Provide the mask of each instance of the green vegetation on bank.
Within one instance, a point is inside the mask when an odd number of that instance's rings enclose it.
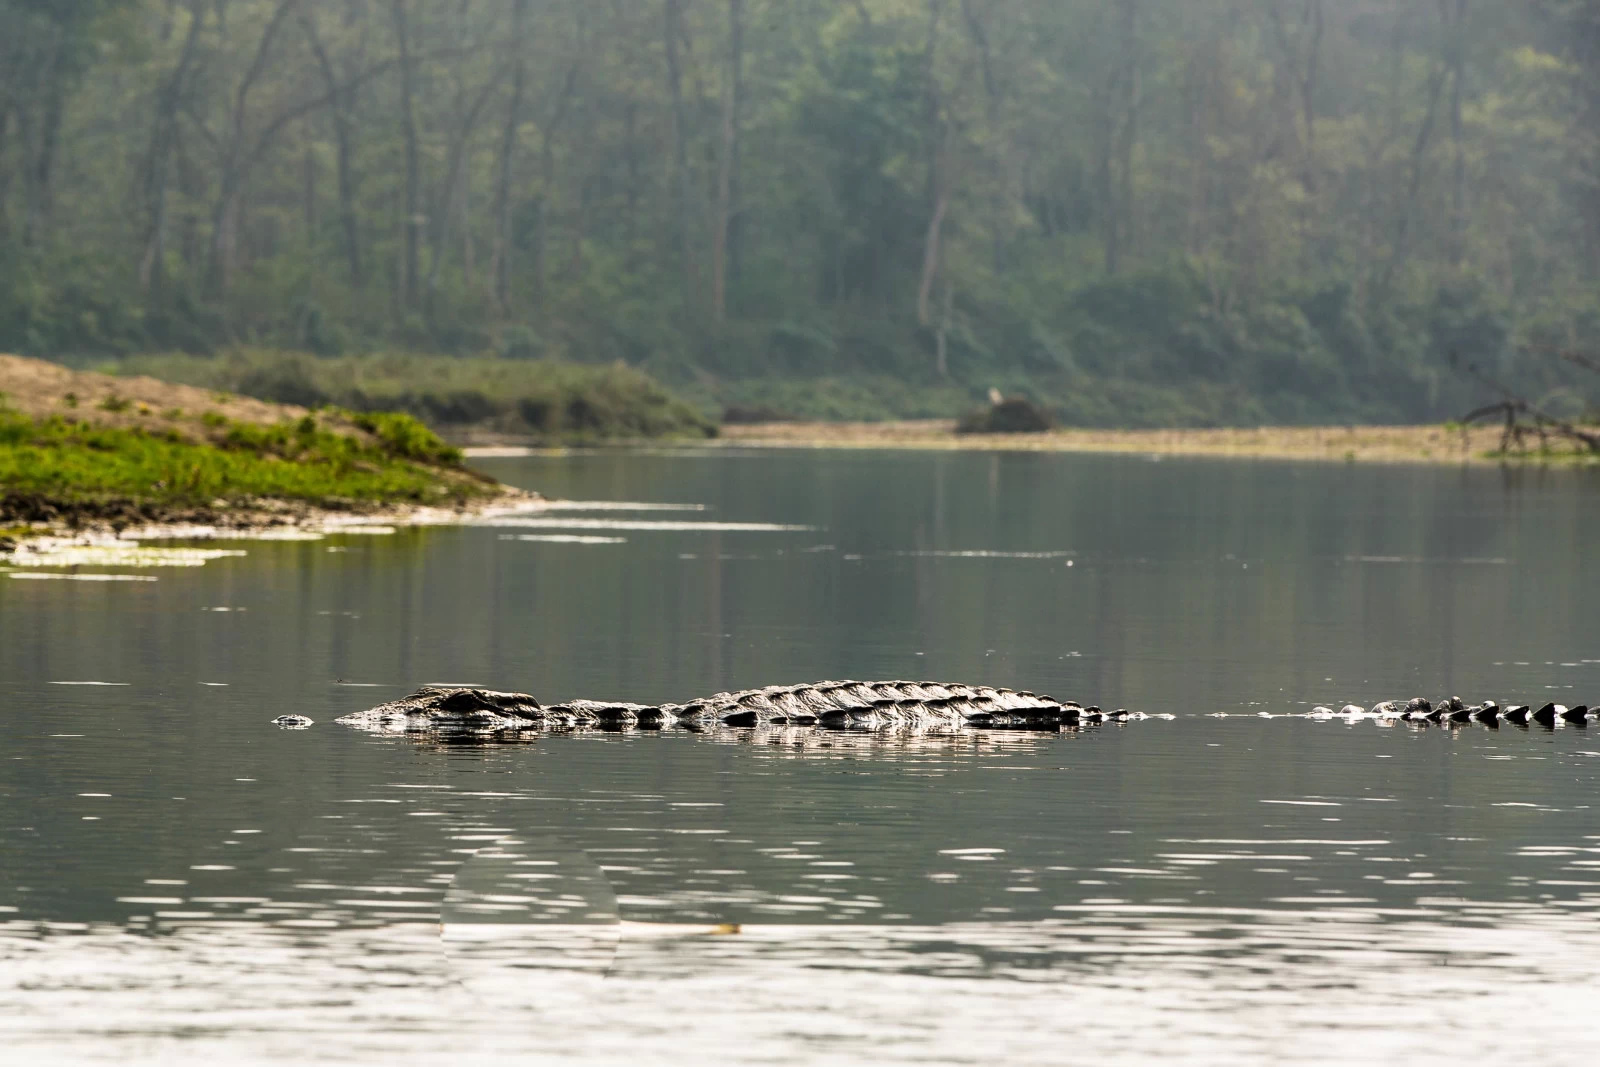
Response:
[[[460,467],[460,455],[407,415],[354,418],[370,434],[363,436],[327,428],[328,414],[265,427],[204,414],[190,425],[153,429],[100,426],[62,414],[37,420],[0,407],[0,518],[28,520],[59,513],[122,511],[158,518],[176,509],[211,508],[217,503],[247,504],[266,499],[337,508],[403,503],[447,506],[497,494],[499,486]]]
[[[326,357],[257,349],[234,349],[215,357],[172,355],[132,357],[98,368],[125,375],[136,374],[305,407],[335,406],[357,412],[403,412],[447,433],[467,428],[569,443],[642,438],[704,438],[715,434],[715,424],[639,371],[620,365],[592,366],[544,360],[398,355]]]

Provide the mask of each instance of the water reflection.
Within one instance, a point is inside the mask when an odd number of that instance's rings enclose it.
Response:
[[[599,455],[507,461],[497,472],[575,498],[700,506],[726,528],[446,529],[263,544],[146,582],[0,581],[0,698],[9,719],[0,758],[0,1032],[17,1062],[342,1060],[458,1063],[565,1057],[631,1061],[1316,1063],[1586,1060],[1600,1033],[1588,1004],[1600,983],[1600,749],[1578,724],[1439,727],[1390,719],[1308,716],[1316,701],[1455,691],[1579,703],[1600,693],[1590,529],[1600,504],[1579,478],[1452,471],[841,453],[824,456]],[[935,675],[1038,690],[1177,717],[1051,733],[856,734],[794,729],[532,733],[501,744],[364,736],[329,721],[435,678],[641,703],[797,678]],[[318,721],[310,731],[279,731],[270,720],[292,712]]]

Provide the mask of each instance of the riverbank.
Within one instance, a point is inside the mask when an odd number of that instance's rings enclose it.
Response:
[[[1354,462],[1468,464],[1547,462],[1594,464],[1594,458],[1574,453],[1563,445],[1554,445],[1549,453],[1533,449],[1524,454],[1499,455],[1501,432],[1498,427],[1398,426],[1280,427],[1146,430],[1059,429],[1032,434],[956,434],[954,419],[863,423],[774,423],[724,426],[721,442],[728,446],[782,448],[881,448],[1118,453]]]
[[[504,507],[538,500],[464,467],[461,454],[409,415],[308,410],[144,378],[115,377],[13,356],[0,356],[0,529],[8,534],[119,533],[130,528],[174,527],[236,531],[326,525],[348,515],[392,523]]]
[[[400,412],[416,417],[453,442],[470,445],[496,444],[507,439],[536,440],[543,444],[592,444],[648,439],[704,440],[717,434],[716,424],[643,372],[621,364],[593,365],[545,359],[383,353],[330,357],[270,349],[235,348],[210,357],[181,354],[134,356],[97,368],[121,375],[150,375],[161,380],[249,396],[262,401],[315,408],[333,406],[357,412]]]

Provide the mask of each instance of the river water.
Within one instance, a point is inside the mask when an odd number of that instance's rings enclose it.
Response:
[[[0,580],[0,1033],[7,1062],[813,1062],[1586,1063],[1600,1043],[1600,728],[1450,730],[1296,718],[1314,705],[1421,695],[1600,705],[1600,483],[1581,473],[1012,454],[690,451],[592,453],[481,461],[497,477],[588,505],[484,525],[226,545],[234,554],[194,567],[82,567],[76,572],[145,580]],[[820,735],[807,731],[578,733],[491,747],[368,736],[330,721],[429,681],[521,688],[549,701],[579,696],[657,702],[747,686],[842,677],[931,678],[1015,686],[1166,717],[1055,734]],[[318,720],[308,731],[278,730],[268,720],[293,711]]]

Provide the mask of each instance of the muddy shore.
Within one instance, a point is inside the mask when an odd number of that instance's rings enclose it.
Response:
[[[535,508],[546,500],[538,494],[509,487],[501,494],[458,506],[431,506],[406,503],[330,508],[293,500],[258,499],[231,503],[220,500],[205,506],[169,506],[143,500],[67,501],[0,493],[0,514],[8,515],[6,528],[0,528],[0,558],[36,542],[98,543],[108,541],[245,539],[320,535],[354,527],[394,527],[451,525]]]

